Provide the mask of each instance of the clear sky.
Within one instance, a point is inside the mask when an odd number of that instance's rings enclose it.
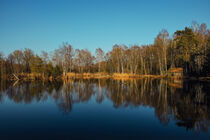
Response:
[[[153,43],[155,37],[163,28],[167,29],[171,36],[177,29],[184,29],[185,26],[190,26],[193,20],[199,23],[205,22],[209,28],[210,24],[210,0],[67,0],[0,0],[0,51],[6,55],[17,49],[30,48],[39,54],[42,50],[50,52],[59,47],[62,43],[67,41],[75,48],[87,48],[94,53],[96,48],[100,47],[107,52],[107,51],[111,50],[114,44],[123,44],[128,45],[136,44],[140,45]]]

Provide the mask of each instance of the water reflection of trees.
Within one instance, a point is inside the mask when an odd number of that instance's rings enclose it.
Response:
[[[124,80],[99,79],[101,80],[80,80],[82,79],[65,82],[31,82],[14,84],[9,82],[0,81],[0,103],[6,97],[15,102],[16,103],[27,103],[43,101],[47,100],[48,98],[52,98],[58,106],[60,110],[64,113],[68,113],[72,110],[74,103],[87,102],[92,98],[94,100],[98,103],[102,103],[105,98],[111,100],[115,108],[119,108],[145,106],[153,107],[155,109],[155,113],[157,117],[161,123],[167,125],[171,119],[175,120],[177,126],[184,127],[188,130],[192,129],[197,132],[201,131],[207,131],[208,126],[210,126],[210,106],[209,83],[188,81],[179,83],[175,83],[170,81],[164,80],[153,80],[149,79],[122,81]]]
[[[83,80],[79,80],[75,81],[71,81],[65,82],[64,80],[63,86],[61,91],[59,91],[59,94],[57,94],[59,97],[57,101],[59,108],[65,113],[71,112],[73,103],[85,102],[89,101],[92,95],[95,94],[94,87],[94,83],[87,81],[84,82]]]
[[[178,92],[172,96],[170,101],[168,101],[175,119],[178,126],[181,126],[186,127],[187,130],[192,129],[196,131],[202,130],[203,131],[207,131],[207,127],[210,126],[210,96],[209,91],[210,83],[203,83],[193,82],[195,83],[189,82],[184,82],[184,89],[178,94],[177,95]]]
[[[210,127],[210,98],[209,91],[210,83],[198,82],[183,82],[183,88],[180,88],[169,86],[170,81],[162,80],[152,80],[146,79],[148,80],[142,80],[126,82],[120,81],[111,81],[107,89],[107,95],[113,102],[115,107],[139,106],[140,105],[145,106],[149,106],[155,108],[155,113],[161,123],[166,124],[173,118],[178,126],[184,126],[187,130],[192,129],[198,132],[201,130],[206,132],[209,125]]]

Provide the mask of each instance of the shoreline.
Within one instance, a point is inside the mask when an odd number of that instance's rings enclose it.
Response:
[[[46,81],[51,81],[62,80],[67,81],[65,80],[80,79],[108,79],[125,80],[140,79],[149,78],[154,79],[158,79],[183,80],[193,80],[206,81],[210,81],[210,77],[194,77],[176,76],[158,75],[142,75],[138,74],[120,73],[115,73],[111,74],[103,73],[67,73],[66,75],[56,76],[43,76],[42,74],[38,73],[22,73],[18,74],[11,74],[7,76],[4,76],[7,78],[2,78],[0,79],[14,81],[20,80],[23,81],[33,81],[37,80]]]

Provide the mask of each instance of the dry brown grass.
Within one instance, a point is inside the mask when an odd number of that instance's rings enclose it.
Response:
[[[170,68],[168,72],[173,73],[183,73],[183,68],[171,68],[171,70]]]
[[[63,79],[67,79],[78,78],[88,79],[89,78],[98,78],[96,79],[101,78],[108,78],[111,76],[105,73],[67,73],[66,76],[63,76]]]
[[[199,80],[206,81],[210,81],[210,77],[200,77]]]
[[[13,74],[15,75],[11,74],[9,77],[9,79],[12,80],[17,80],[16,76],[17,78],[18,76],[18,78],[25,81],[30,80],[43,80],[42,74],[38,73],[20,73],[18,74]]]
[[[111,74],[100,72],[102,73],[78,73],[70,72],[72,73],[67,73],[65,76],[63,75],[59,77],[64,80],[73,79],[77,78],[78,80],[79,78],[86,79],[91,79],[89,78],[98,79],[108,78],[119,79],[125,79],[129,80],[135,79],[150,78],[154,79],[159,78],[164,78],[164,76],[160,75],[141,75],[137,74],[121,73],[113,73],[111,76]],[[52,80],[56,77],[53,78],[52,76],[50,77],[43,77],[43,75],[39,73],[20,73],[15,75],[21,79],[26,80],[34,80],[38,79],[43,80]],[[12,75],[11,74],[11,79],[16,80],[14,76]],[[176,77],[169,77],[175,79],[175,78],[179,79]]]
[[[114,78],[162,78],[165,76],[157,75],[143,75],[135,74],[121,73],[115,73],[111,76]]]
[[[146,78],[162,78],[165,76],[157,75],[139,75],[135,74],[123,73],[113,73],[112,75],[105,73],[67,73],[64,77],[63,75],[63,79],[81,78],[85,79],[89,78],[93,78],[97,79],[102,78],[106,78],[121,79],[132,79],[136,78],[134,79],[139,78],[137,79]]]

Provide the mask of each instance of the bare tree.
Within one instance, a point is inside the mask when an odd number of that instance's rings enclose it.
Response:
[[[94,59],[95,59],[87,49],[83,50],[85,49],[80,50],[78,48],[76,51],[75,64],[75,66],[76,64],[79,69],[79,72],[82,72],[83,73],[85,68],[86,71],[86,68],[89,73],[90,71],[90,67],[93,63]]]
[[[15,71],[17,73],[23,72],[23,69],[21,68],[21,64],[23,64],[23,54],[21,50],[15,50],[13,53],[14,58],[16,66]]]
[[[30,72],[30,63],[31,59],[34,55],[33,51],[30,49],[28,49],[26,48],[23,53],[23,60],[25,64],[26,70],[26,72]]]
[[[101,72],[101,63],[104,59],[104,53],[102,49],[101,48],[97,48],[95,54],[96,52],[96,61],[98,64],[98,72]]]
[[[169,38],[168,40],[169,35],[167,31],[168,30],[163,29],[158,35],[155,40],[155,45],[157,48],[158,58],[159,62],[160,72],[162,74],[167,71],[167,50],[169,42]]]
[[[46,74],[45,74],[47,71],[47,65],[49,61],[49,57],[47,52],[43,51],[41,53],[41,58],[43,62],[43,73],[44,77]]]
[[[74,65],[72,65],[74,53],[73,47],[69,44],[66,42],[67,43],[63,43],[62,47],[60,49],[60,55],[62,56],[62,60],[63,72],[65,76],[67,72],[71,72],[72,70],[72,66]]]

